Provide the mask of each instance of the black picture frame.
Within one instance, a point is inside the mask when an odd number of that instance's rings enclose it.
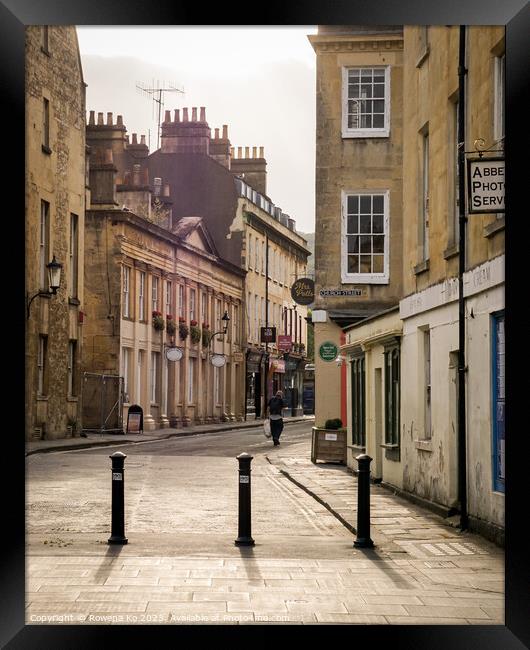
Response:
[[[511,433],[506,451],[507,483],[506,506],[506,626],[357,626],[353,629],[345,628],[346,643],[367,644],[374,648],[387,640],[393,648],[422,649],[518,649],[530,646],[530,587],[528,577],[528,544],[524,529],[527,517],[527,438],[527,381],[517,380],[518,368],[527,368],[529,319],[525,298],[529,291],[522,284],[528,224],[522,196],[528,182],[523,157],[526,153],[528,100],[528,35],[530,31],[530,9],[526,0],[429,0],[389,0],[286,3],[273,0],[254,9],[253,24],[268,25],[348,24],[506,24],[506,130],[507,174],[510,180],[506,200],[509,209],[506,227],[506,343],[508,402],[506,424]],[[4,231],[11,234],[10,241],[23,240],[22,196],[24,179],[24,25],[37,24],[114,25],[195,25],[202,24],[235,25],[248,24],[252,9],[249,5],[184,3],[161,0],[155,4],[130,0],[80,2],[59,0],[3,0],[0,4],[0,69],[6,143],[4,150]],[[19,412],[15,408],[4,409],[3,456],[11,471],[3,471],[4,541],[1,581],[3,595],[0,623],[0,643],[6,648],[71,648],[108,647],[133,637],[136,642],[158,643],[163,634],[174,644],[212,634],[208,627],[166,626],[24,626],[25,484],[24,441]],[[260,626],[260,640],[267,640],[273,634],[305,641],[308,637],[329,641],[329,626],[321,625],[309,628]],[[13,363],[3,362],[9,378],[8,396],[24,393],[24,364],[15,355]],[[11,304],[18,304],[24,272],[22,256],[16,254],[16,246],[6,246],[9,261],[22,272],[4,288],[13,293]],[[257,628],[250,626],[228,626],[215,628],[216,643],[246,631],[251,642]],[[12,350],[17,333],[24,340],[24,323],[21,304],[7,332]]]

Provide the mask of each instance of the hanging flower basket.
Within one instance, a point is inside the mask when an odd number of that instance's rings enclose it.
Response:
[[[152,321],[154,329],[159,331],[164,330],[165,326],[165,322],[160,311],[153,311],[152,314]]]
[[[192,324],[190,328],[191,337],[192,343],[197,344],[201,339],[201,332],[200,328],[195,325]],[[195,322],[197,321],[191,321],[193,322],[191,323]]]
[[[176,324],[172,316],[173,315],[168,314],[166,317],[167,321],[166,326],[166,330],[169,335],[172,336],[175,334],[176,330]]]
[[[181,340],[185,340],[188,336],[189,334],[189,330],[185,323],[180,321],[179,326],[179,335]]]
[[[208,325],[203,324],[202,335],[202,345],[205,349],[209,345],[212,334],[210,330]]]

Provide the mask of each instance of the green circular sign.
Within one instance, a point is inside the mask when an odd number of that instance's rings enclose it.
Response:
[[[337,358],[338,354],[338,348],[336,344],[328,341],[321,344],[319,348],[319,355],[322,360],[328,362],[333,361]]]

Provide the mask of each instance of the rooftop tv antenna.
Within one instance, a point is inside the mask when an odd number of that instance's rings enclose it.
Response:
[[[160,146],[161,118],[162,106],[164,105],[163,100],[163,94],[169,92],[175,92],[185,94],[184,89],[177,88],[174,84],[166,83],[161,85],[159,81],[156,82],[152,81],[151,85],[140,82],[136,84],[137,90],[145,94],[151,95],[154,102],[158,104],[157,150]]]

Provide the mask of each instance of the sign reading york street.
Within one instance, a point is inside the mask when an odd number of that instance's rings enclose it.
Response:
[[[298,278],[291,288],[291,297],[297,304],[304,305],[309,305],[313,303],[315,298],[315,292],[314,281],[309,278]]]
[[[496,213],[505,211],[505,163],[504,159],[498,158],[477,158],[475,159],[468,159],[468,209],[469,213]]]

